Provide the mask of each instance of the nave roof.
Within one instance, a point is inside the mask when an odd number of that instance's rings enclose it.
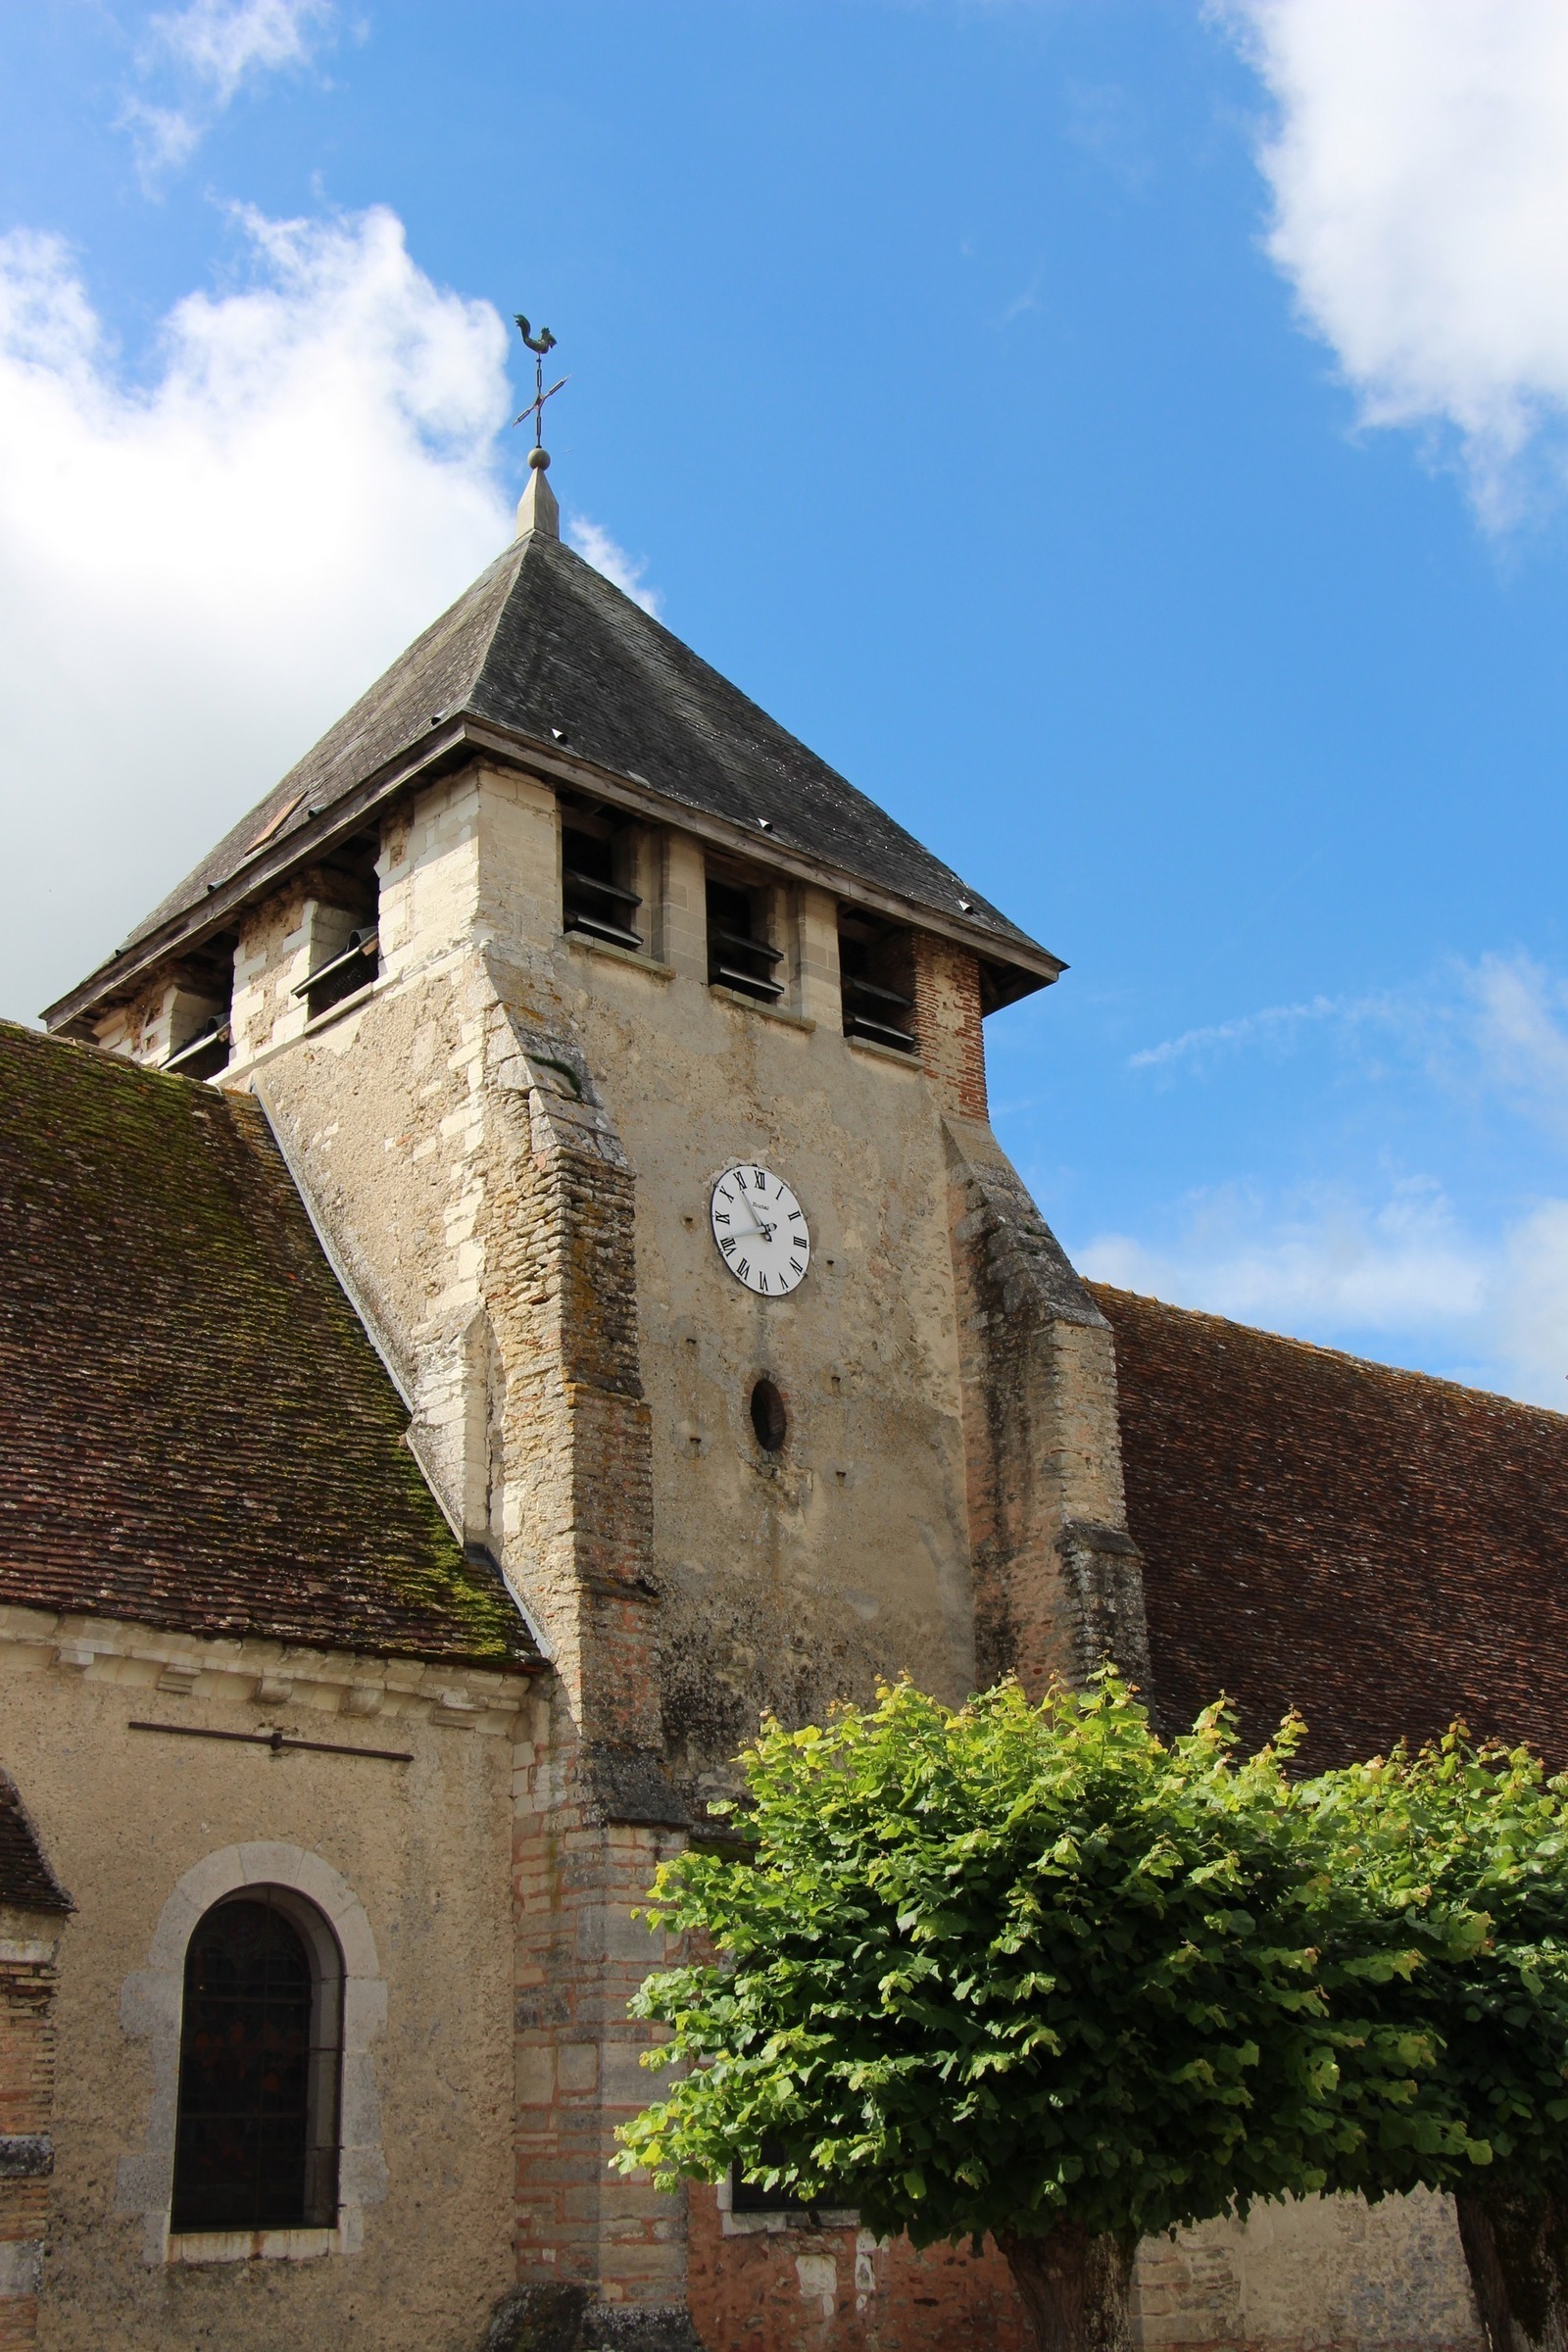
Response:
[[[1167,1731],[1183,1729],[1223,1690],[1237,1705],[1246,1739],[1260,1744],[1290,1707],[1307,1719],[1307,1763],[1346,1761],[1436,1736],[1462,1717],[1475,1735],[1533,1744],[1555,1770],[1568,1766],[1568,1417],[1422,1374],[1398,1370],[1097,1284],[1088,1286],[1114,1332],[1129,1528],[1142,1552],[1157,1714]]]
[[[528,1665],[537,1653],[500,1575],[466,1559],[403,1439],[408,1413],[324,1256],[257,1101],[0,1023],[0,1602],[177,1629],[209,1637],[255,1637],[380,1655]]]

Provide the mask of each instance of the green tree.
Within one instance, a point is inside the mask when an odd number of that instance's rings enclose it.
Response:
[[[1524,2352],[1529,2345],[1568,2348],[1568,1808],[1563,1782],[1548,1782],[1541,1761],[1527,1750],[1474,1745],[1457,1726],[1439,1742],[1324,1775],[1298,1791],[1354,1892],[1348,1918],[1382,1916],[1422,1957],[1390,2003],[1377,1987],[1369,1991],[1435,2041],[1446,2098],[1474,2142],[1491,2147],[1490,2167],[1455,2179],[1461,2236],[1493,2352]],[[1348,2151],[1338,2170],[1342,2186],[1445,2185],[1446,2169],[1407,2146],[1382,2155],[1369,2180],[1358,2179],[1359,2151]],[[1488,1933],[1477,1942],[1446,1932],[1456,1911],[1483,1917]]]
[[[1436,2073],[1437,2040],[1389,1994],[1417,1971],[1421,1952],[1368,1870],[1343,1877],[1332,1868],[1333,1806],[1301,1803],[1287,1771],[1300,1727],[1246,1759],[1220,1706],[1167,1744],[1113,1672],[1083,1694],[1059,1689],[1035,1705],[1009,1683],[953,1712],[905,1684],[820,1727],[790,1734],[770,1723],[745,1756],[747,1858],[690,1851],[661,1869],[647,1914],[658,1925],[704,1937],[718,1959],[651,1976],[634,2007],[670,2031],[649,2061],[688,2070],[623,2132],[622,2169],[649,2168],[663,2184],[742,2171],[798,2198],[858,2207],[866,2227],[922,2242],[994,2233],[1046,2348],[1107,2352],[1127,2344],[1127,2291],[1138,2238],[1271,2197],[1336,2186],[1343,2175],[1448,2178],[1481,2156]],[[1486,1933],[1468,1905],[1435,1894],[1420,1918],[1423,1944],[1460,1950]]]

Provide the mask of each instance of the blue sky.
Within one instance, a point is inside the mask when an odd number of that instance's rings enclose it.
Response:
[[[1071,963],[1062,983],[991,1024],[997,1126],[1079,1263],[1186,1302],[1568,1407],[1567,533],[1561,421],[1568,399],[1568,28],[1548,0],[34,0],[0,14],[0,717],[10,851],[0,1006],[24,1019],[92,964],[505,540],[525,446],[506,425],[524,381],[503,320],[520,307],[560,336],[553,478],[578,540],[689,640]]]

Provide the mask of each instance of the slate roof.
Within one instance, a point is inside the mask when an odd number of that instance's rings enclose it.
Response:
[[[1238,1705],[1246,1737],[1260,1741],[1293,1705],[1310,1726],[1306,1761],[1321,1765],[1383,1751],[1399,1737],[1418,1742],[1462,1716],[1474,1734],[1532,1743],[1556,1770],[1568,1765],[1568,1418],[1422,1375],[1390,1368],[1094,1284],[1089,1287],[1114,1331],[1130,1531],[1144,1555],[1156,1711],[1167,1729],[1183,1728],[1223,1690]]]
[[[643,780],[674,805],[729,819],[753,832],[762,855],[770,842],[802,851],[992,938],[1004,962],[1010,948],[1038,962],[1046,954],[898,824],[562,542],[537,531],[510,547],[133,933],[128,948],[204,904],[212,889],[229,881],[263,844],[270,851],[313,823],[376,771],[428,739],[434,717],[483,719],[553,749],[560,729],[568,748],[601,767]]]
[[[9,1774],[0,1767],[0,1906],[43,1912],[69,1913],[74,1907],[49,1865],[35,1828]]]
[[[525,1627],[497,1574],[467,1563],[404,1441],[405,1408],[326,1261],[256,1102],[0,1023],[0,1602],[102,1615],[207,1636],[256,1636],[374,1654],[526,1665],[535,1657]]]

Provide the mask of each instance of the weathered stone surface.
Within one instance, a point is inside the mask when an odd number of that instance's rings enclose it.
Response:
[[[1041,1691],[1055,1678],[1078,1684],[1112,1657],[1138,1684],[1148,1684],[1149,1660],[1138,1554],[1125,1526],[1113,1351],[1107,1325],[988,1129],[951,1115],[946,1122],[952,1229],[963,1383],[978,1671],[982,1685],[1014,1670],[1030,1690]]]
[[[529,2283],[510,2290],[497,2301],[483,2338],[481,2352],[579,2352],[583,2318],[589,2301],[589,2289],[579,2284],[564,2282]]]

